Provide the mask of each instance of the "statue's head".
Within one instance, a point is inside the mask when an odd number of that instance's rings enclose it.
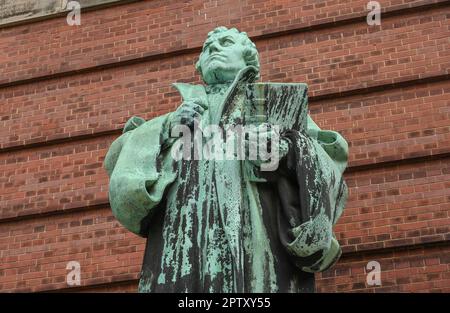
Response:
[[[228,82],[233,80],[238,72],[243,68],[249,65],[255,66],[259,70],[260,67],[258,53],[255,44],[249,38],[245,32],[240,32],[235,28],[218,27],[212,31],[209,32],[198,61],[196,67],[204,81],[208,85]]]

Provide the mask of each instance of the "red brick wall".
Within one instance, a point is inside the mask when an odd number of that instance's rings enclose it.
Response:
[[[368,26],[366,22],[366,1],[220,1],[158,1],[148,0],[82,13],[82,26],[70,27],[62,17],[0,29],[0,232],[0,291],[135,291],[144,249],[144,240],[126,231],[112,216],[107,197],[107,175],[101,166],[109,145],[119,134],[128,117],[138,115],[148,119],[175,109],[181,100],[170,84],[177,81],[200,82],[194,67],[202,42],[208,31],[219,25],[234,26],[249,33],[260,50],[263,81],[306,82],[310,86],[310,113],[322,128],[340,131],[350,143],[350,163],[346,178],[351,191],[348,205],[335,230],[345,253],[334,268],[317,276],[317,291],[338,291],[450,291],[450,106],[450,21],[450,5],[445,1],[380,1],[382,9],[382,26]],[[69,287],[66,283],[66,264],[73,259],[81,263],[81,287]],[[380,262],[382,287],[371,287],[366,284],[366,264],[372,260]]]

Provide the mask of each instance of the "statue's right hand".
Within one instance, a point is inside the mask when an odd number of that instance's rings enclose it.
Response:
[[[192,129],[194,125],[194,121],[201,118],[201,116],[207,107],[205,103],[201,99],[192,99],[184,101],[180,107],[174,112],[170,116],[170,129],[178,125],[185,125]]]

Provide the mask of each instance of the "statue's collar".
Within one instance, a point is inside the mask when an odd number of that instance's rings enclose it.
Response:
[[[233,82],[229,82],[229,83],[209,85],[205,85],[184,83],[174,83],[173,85],[178,91],[183,99],[184,100],[195,98],[206,98],[207,94],[216,93],[225,94],[229,88],[232,83]]]
[[[205,87],[204,85],[191,84],[187,83],[173,83],[173,86],[177,89],[181,96],[183,101],[185,101],[191,99],[198,98],[204,100],[206,104],[207,102],[207,96],[206,92]]]

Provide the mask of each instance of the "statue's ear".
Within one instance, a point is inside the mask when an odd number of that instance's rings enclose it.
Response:
[[[258,80],[260,77],[260,69],[258,53],[256,49],[257,48],[253,48],[246,46],[243,52],[243,57],[247,66],[252,66],[256,68],[257,70],[257,75],[255,76],[255,80]]]

